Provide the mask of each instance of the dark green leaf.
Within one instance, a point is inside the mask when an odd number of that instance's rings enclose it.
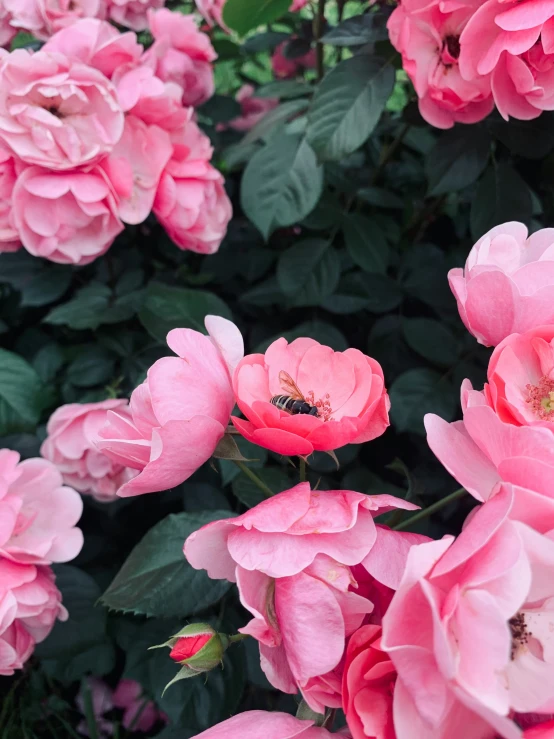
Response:
[[[100,347],[91,347],[78,355],[68,367],[68,378],[72,384],[78,387],[90,387],[108,382],[113,377],[114,367],[114,361],[108,352]]]
[[[491,116],[487,121],[489,129],[494,137],[500,140],[513,154],[531,159],[542,159],[548,155],[554,147],[554,114],[550,111],[543,111],[539,117],[528,121],[511,118],[509,122],[504,120],[499,116]]]
[[[45,345],[37,352],[33,360],[33,365],[39,376],[43,382],[49,382],[55,378],[58,372],[65,362],[64,356],[61,347],[57,344],[53,342]]]
[[[323,43],[335,46],[358,46],[385,39],[387,38],[387,32],[384,24],[380,23],[383,17],[379,14],[365,14],[349,18],[325,34],[322,39]]]
[[[271,98],[288,99],[306,96],[313,92],[313,88],[305,82],[301,82],[294,80],[275,80],[259,87],[256,91],[255,96],[263,98]]]
[[[329,246],[324,253],[311,272],[304,275],[305,281],[303,285],[296,293],[291,296],[291,304],[296,307],[320,305],[332,295],[339,283],[341,265],[339,256],[337,250],[333,247]]]
[[[0,435],[31,429],[38,423],[44,402],[44,388],[36,371],[21,357],[14,353],[0,349]]]
[[[456,394],[451,382],[445,377],[434,371],[426,368],[417,368],[406,371],[395,380],[390,388],[391,408],[391,419],[399,432],[410,431],[416,433],[424,434],[423,418],[426,413],[435,413],[447,421],[451,421],[454,415],[456,404]]]
[[[277,266],[277,280],[283,292],[287,295],[294,295],[305,285],[313,271],[324,255],[329,245],[329,241],[315,238],[297,242],[281,254]]]
[[[108,309],[111,292],[107,286],[97,283],[93,283],[79,290],[74,298],[62,305],[56,307],[49,312],[44,320],[47,324],[64,325],[77,330],[84,329],[94,329],[103,323],[104,315]]]
[[[233,494],[248,508],[252,508],[267,498],[257,485],[248,477],[241,472],[232,482]],[[291,479],[284,469],[273,467],[256,470],[256,475],[262,479],[272,491],[275,494],[287,489],[291,487]]]
[[[226,122],[241,115],[241,106],[235,99],[230,97],[216,94],[205,103],[197,109],[199,115],[208,117],[215,124]]]
[[[248,38],[242,46],[242,50],[247,54],[252,54],[267,51],[272,51],[281,43],[289,39],[291,34],[285,32],[269,31],[263,33],[257,34]]]
[[[262,25],[266,25],[276,20],[286,13],[290,5],[290,0],[227,0],[223,6],[223,21],[227,26],[235,31],[240,35],[244,35],[249,31]]]
[[[379,226],[368,217],[358,214],[353,214],[345,217],[343,224],[343,231],[347,248],[354,262],[367,272],[384,274],[387,269],[389,258],[389,248],[386,240]]]
[[[404,318],[402,325],[406,342],[413,350],[429,361],[447,367],[455,363],[458,357],[459,347],[458,342],[448,326],[435,319],[425,318]]]
[[[442,134],[435,146],[429,154],[426,160],[426,169],[429,186],[429,195],[439,195],[463,189],[477,180],[487,163],[490,146],[490,137],[483,127],[460,125]]]
[[[21,302],[23,306],[42,306],[57,300],[65,293],[71,283],[72,275],[71,267],[57,264],[35,257],[22,249],[18,252],[2,254],[2,266],[0,272],[0,282],[7,282],[21,292]]]

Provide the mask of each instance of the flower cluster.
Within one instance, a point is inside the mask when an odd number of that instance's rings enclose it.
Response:
[[[214,93],[212,63],[216,55],[207,36],[197,29],[194,18],[163,9],[147,11],[147,21],[155,42],[145,52],[133,32],[120,33],[112,24],[96,18],[83,18],[53,34],[38,52],[20,48],[4,56],[0,68],[0,188],[3,196],[0,212],[0,251],[13,251],[23,246],[29,253],[63,264],[85,265],[105,253],[126,224],[140,224],[152,210],[179,248],[210,254],[218,249],[231,216],[231,205],[223,187],[223,177],[210,163],[212,147],[195,122],[193,107],[203,103]],[[123,13],[146,12],[142,2],[120,3],[114,1],[113,6]]]
[[[12,675],[15,669],[20,669],[33,652],[35,644],[45,639],[53,627],[56,619],[65,620],[68,615],[61,602],[61,594],[56,587],[53,573],[49,565],[73,559],[80,551],[83,541],[82,532],[75,526],[82,512],[82,502],[78,493],[62,484],[62,477],[53,464],[43,459],[30,459],[20,462],[16,452],[3,448],[0,452],[0,675]]]
[[[391,15],[388,25],[391,42],[402,55],[404,69],[412,80],[419,98],[420,112],[427,122],[440,128],[450,128],[455,122],[474,123],[488,115],[495,106],[506,121],[510,116],[525,121],[538,117],[543,110],[552,110],[554,97],[554,5],[540,0],[465,0],[456,3],[445,0],[403,0]]]

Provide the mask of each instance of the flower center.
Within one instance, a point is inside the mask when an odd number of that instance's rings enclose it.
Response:
[[[526,388],[528,395],[526,402],[537,416],[542,420],[554,420],[552,415],[554,412],[554,380],[547,377],[543,376],[537,385],[528,384]]]
[[[333,411],[330,404],[330,396],[327,392],[324,397],[317,400],[315,400],[314,391],[310,390],[305,396],[306,401],[318,409],[318,416],[325,422],[333,419],[331,417]]]
[[[530,637],[532,637],[532,633],[527,628],[524,613],[519,612],[508,621],[512,636],[511,659],[514,660],[519,649],[527,645]]]
[[[445,38],[445,43],[447,48],[450,55],[453,59],[458,59],[460,54],[460,47],[459,36],[450,35]]]

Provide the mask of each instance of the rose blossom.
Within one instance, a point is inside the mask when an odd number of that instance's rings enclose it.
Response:
[[[34,650],[35,644],[44,640],[52,629],[56,619],[63,621],[69,616],[61,603],[61,594],[55,586],[55,577],[49,567],[17,563],[0,557],[0,675],[12,675],[15,669],[21,669]]]
[[[108,0],[108,11],[110,19],[123,26],[130,28],[135,31],[140,31],[145,30],[148,26],[147,14],[150,9],[155,9],[162,8],[164,4],[164,0]]]
[[[518,739],[522,733],[510,719],[513,712],[551,712],[554,705],[554,634],[550,627],[554,605],[554,585],[551,575],[554,564],[554,541],[511,517],[513,494],[510,486],[505,486],[498,494],[474,512],[456,541],[450,537],[410,548],[404,577],[383,620],[382,646],[388,653],[398,672],[394,701],[394,719],[398,739],[446,737],[490,737],[497,733],[506,739]]]
[[[221,317],[207,316],[205,321],[210,337],[190,329],[173,329],[167,336],[168,345],[178,356],[159,359],[148,371],[147,379],[132,392],[129,407],[132,419],[115,411],[108,411],[108,422],[99,432],[98,448],[117,463],[141,471],[138,475],[120,488],[118,495],[126,497],[169,489],[183,482],[211,456],[224,433],[235,401],[229,373],[243,355],[242,336],[235,325]]]
[[[113,190],[103,170],[97,166],[87,171],[63,172],[50,171],[37,167],[29,167],[20,174],[14,187],[12,218],[24,246],[32,255],[43,257],[57,263],[81,265],[87,264],[106,252],[116,237],[123,229],[123,225],[119,219]]]
[[[278,105],[278,99],[274,98],[262,98],[254,96],[255,89],[252,85],[246,84],[240,88],[235,97],[236,101],[241,105],[241,115],[228,123],[226,127],[239,131],[248,131],[262,119],[267,113]]]
[[[282,79],[290,79],[295,77],[304,69],[316,68],[316,51],[312,48],[304,55],[292,58],[287,58],[284,54],[284,50],[289,43],[285,41],[277,46],[271,58],[272,69],[275,77]]]
[[[241,713],[216,725],[197,735],[192,739],[259,739],[263,737],[267,739],[330,739],[335,735],[323,728],[315,727],[312,720],[302,720],[285,713],[256,710]],[[346,739],[351,735],[348,734],[340,734]]]
[[[366,442],[380,436],[389,425],[388,412],[390,404],[381,367],[377,361],[352,348],[342,352],[336,352],[310,338],[299,338],[289,344],[283,337],[271,344],[264,354],[253,354],[245,357],[234,372],[233,383],[239,408],[248,420],[233,417],[232,421],[241,434],[254,443],[283,455],[310,455],[314,450],[325,451],[336,449],[346,444]],[[290,393],[279,380],[282,371],[288,373],[308,402],[318,407],[318,417],[304,414],[292,415],[269,403],[272,397]]]
[[[21,248],[22,245],[18,233],[13,224],[12,209],[12,195],[16,179],[15,162],[10,152],[0,145],[0,252],[14,252]]]
[[[5,58],[0,69],[0,138],[25,162],[43,166],[51,170],[66,170],[80,165],[93,163],[110,151],[120,138],[123,130],[123,113],[117,99],[116,92],[109,80],[97,70],[69,59],[62,54],[40,51],[35,53],[22,49],[17,49]]]
[[[152,66],[157,77],[164,81],[178,84],[183,90],[182,103],[186,106],[198,106],[210,98],[214,91],[214,84],[212,64],[217,55],[207,35],[198,30],[194,16],[171,11],[164,8],[157,11],[148,11],[149,28],[155,41],[143,56],[143,63]]]
[[[522,223],[509,222],[491,229],[471,249],[464,269],[457,268],[450,270],[448,277],[451,289],[457,301],[461,319],[465,325],[481,344],[495,346],[512,333],[522,333],[538,326],[554,322],[554,229],[542,229],[527,238],[528,230]]]
[[[88,676],[83,679],[80,690],[76,697],[75,702],[77,707],[83,716],[87,716],[87,704],[91,704],[95,725],[101,739],[111,736],[114,730],[113,726],[113,722],[104,718],[104,714],[110,712],[113,708],[113,698],[112,691],[109,687],[103,680],[90,676]],[[77,729],[79,733],[90,737],[88,720],[84,719],[78,724]],[[88,694],[90,697],[90,701],[84,697]]]
[[[161,717],[160,713],[153,701],[149,700],[144,696],[142,686],[134,680],[128,679],[122,679],[118,684],[113,694],[113,705],[124,710],[122,722],[123,727],[128,730],[144,732],[149,732]]]
[[[93,443],[98,439],[99,429],[106,423],[108,410],[117,411],[118,415],[131,421],[131,417],[126,399],[112,399],[94,403],[75,403],[61,406],[51,416],[47,425],[48,435],[41,447],[41,455],[53,463],[62,475],[66,484],[83,493],[90,493],[98,500],[106,502],[114,499],[118,488],[134,476],[136,472],[117,463],[97,450]]]
[[[476,4],[475,0],[451,3],[446,0],[405,0],[394,9],[387,25],[391,43],[401,53],[403,68],[412,81],[419,99],[419,110],[424,119],[432,125],[442,129],[451,128],[456,122],[474,123],[483,119],[490,113],[494,105],[488,77],[480,77],[469,82],[462,78],[459,67],[460,53],[460,35],[473,13]]]
[[[4,2],[0,7],[0,47],[4,48],[8,48],[18,31],[11,23],[12,17],[11,13],[8,11]]]
[[[182,87],[172,82],[164,82],[158,78],[150,67],[141,64],[137,65],[127,64],[115,71],[113,81],[116,86],[118,98],[123,110],[142,120],[146,125],[157,125],[167,131],[175,131],[181,128],[191,118],[191,111],[182,105]]]
[[[82,18],[105,18],[106,12],[106,0],[3,0],[3,5],[12,15],[12,25],[30,33],[44,41],[57,32],[74,24]]]
[[[241,516],[213,522],[190,535],[184,545],[185,556],[195,569],[206,569],[210,577],[237,582],[242,604],[253,614],[253,619],[240,631],[256,638],[260,644],[261,667],[276,689],[293,694],[300,688],[306,700],[314,710],[321,710],[326,691],[333,695],[332,676],[328,676],[339,664],[343,655],[346,638],[360,626],[365,616],[373,610],[373,602],[354,591],[359,587],[351,567],[361,564],[379,581],[393,561],[405,562],[401,532],[390,532],[393,538],[379,536],[382,530],[376,528],[372,518],[394,508],[414,509],[412,504],[388,495],[369,496],[351,491],[311,491],[308,483],[301,483],[293,488],[273,496]],[[322,677],[332,682],[327,688],[320,682],[314,685],[313,680]]]

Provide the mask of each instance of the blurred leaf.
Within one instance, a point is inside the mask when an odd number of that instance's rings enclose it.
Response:
[[[215,94],[206,102],[197,109],[198,115],[208,117],[215,124],[227,122],[241,115],[241,106],[235,99],[231,97]]]
[[[298,241],[281,254],[277,266],[277,279],[280,287],[286,295],[293,295],[299,291],[308,280],[311,274],[324,255],[329,245],[328,240],[314,238]]]
[[[346,246],[354,262],[367,272],[386,274],[389,258],[389,248],[384,236],[378,225],[368,217],[358,214],[352,214],[345,217],[342,225]]]
[[[242,45],[242,49],[246,54],[257,53],[268,51],[272,51],[282,42],[287,40],[290,38],[290,34],[285,32],[270,31],[258,34],[257,34],[246,39]]]
[[[43,383],[47,383],[53,380],[65,362],[65,359],[61,347],[56,343],[52,342],[47,344],[39,349],[33,359],[33,365]]]
[[[257,88],[255,93],[255,97],[266,98],[274,98],[285,99],[301,97],[313,93],[313,87],[304,82],[300,82],[295,80],[275,80]]]
[[[525,182],[508,161],[494,164],[488,168],[479,184],[471,206],[470,220],[471,232],[475,241],[495,226],[508,221],[519,221],[528,223],[532,215],[532,200],[530,191]]]
[[[330,312],[340,314],[346,314],[365,309],[375,313],[384,313],[394,309],[401,303],[403,295],[399,287],[395,281],[383,275],[356,272],[349,274],[340,280],[338,287],[331,297],[323,302],[323,307]]]
[[[252,480],[241,472],[232,482],[233,493],[247,508],[251,508],[265,500],[266,496]],[[262,479],[268,486],[274,494],[281,492],[291,487],[291,479],[285,470],[275,467],[256,470],[256,475]]]
[[[90,387],[109,382],[113,375],[115,362],[108,352],[100,347],[90,347],[78,355],[68,367],[68,378],[72,384],[78,387]]]
[[[31,429],[38,423],[44,402],[44,387],[35,369],[17,354],[0,349],[0,436]]]
[[[213,454],[214,459],[227,460],[248,461],[242,454],[232,434],[226,433],[224,435],[218,444]]]
[[[404,318],[402,322],[403,333],[407,343],[413,350],[429,361],[447,367],[455,363],[458,357],[459,345],[457,340],[448,326],[435,319],[413,317],[415,318]]]
[[[127,320],[136,313],[143,298],[143,291],[136,291],[114,298],[110,289],[105,285],[93,282],[77,292],[75,297],[67,302],[52,309],[43,320],[47,323],[55,325],[65,325],[75,330],[94,329],[103,324],[109,324]]]
[[[329,45],[336,46],[358,46],[385,39],[387,38],[387,32],[384,24],[379,25],[383,17],[379,14],[370,14],[354,16],[342,22],[322,37],[322,42]]]
[[[442,134],[426,159],[426,169],[429,186],[429,195],[440,195],[463,189],[477,180],[487,163],[490,149],[490,137],[484,128],[476,126],[468,126],[460,125]]]
[[[56,301],[65,293],[71,282],[73,274],[71,267],[57,264],[35,257],[22,249],[14,253],[5,253],[1,255],[0,282],[5,282],[10,284],[21,293],[21,305],[26,306],[42,306]]]
[[[435,371],[425,368],[417,368],[406,371],[393,382],[390,389],[391,407],[391,419],[399,432],[410,431],[416,433],[424,434],[423,417],[428,413],[435,413],[447,421],[451,421],[455,412],[456,402],[455,390],[449,380]]]
[[[223,6],[223,21],[227,26],[235,31],[240,35],[245,35],[247,32],[260,26],[269,24],[276,20],[286,13],[290,4],[290,0],[227,0]]]
[[[513,154],[531,159],[542,159],[548,155],[554,147],[554,114],[550,111],[543,111],[539,117],[528,121],[511,118],[509,122],[504,120],[498,115],[491,115],[487,120],[488,127],[493,136],[502,142]]]

